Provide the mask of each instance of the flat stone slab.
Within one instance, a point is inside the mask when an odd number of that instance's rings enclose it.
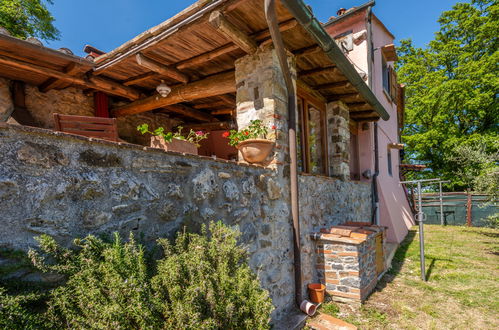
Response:
[[[327,314],[320,313],[319,315],[315,317],[312,321],[308,323],[309,327],[316,330],[355,330],[358,328],[351,324],[337,318],[331,316]]]

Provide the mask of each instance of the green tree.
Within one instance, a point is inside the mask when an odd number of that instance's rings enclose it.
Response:
[[[60,32],[53,24],[55,19],[51,14],[44,3],[53,4],[53,0],[0,0],[0,26],[6,28],[13,36],[24,39],[28,37],[37,37],[44,40],[58,40],[60,36]]]
[[[491,155],[496,154],[499,147],[498,130],[499,115],[497,95],[499,88],[498,64],[499,60],[498,44],[499,18],[499,2],[495,0],[472,0],[467,3],[458,3],[449,11],[443,12],[439,20],[440,30],[426,48],[413,47],[411,40],[402,40],[399,55],[400,61],[398,65],[399,82],[406,84],[406,114],[403,140],[407,145],[406,160],[427,165],[429,170],[418,175],[425,177],[439,177],[453,181],[447,188],[459,190],[469,187],[470,181],[458,174],[467,171],[463,162],[448,161],[460,155],[460,146],[480,143],[485,153]]]

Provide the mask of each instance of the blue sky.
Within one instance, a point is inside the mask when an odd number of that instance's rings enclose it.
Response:
[[[55,24],[62,34],[60,41],[51,42],[47,45],[53,48],[68,47],[77,55],[84,55],[83,48],[85,44],[89,44],[104,51],[110,51],[144,31],[160,23],[196,1],[192,0],[87,0],[83,1],[69,0],[55,0],[54,6],[48,6],[56,19]],[[433,39],[434,32],[438,30],[437,20],[441,12],[450,9],[459,0],[377,0],[373,11],[396,37],[397,41],[407,38],[412,38],[417,46],[423,46]],[[341,7],[347,8],[360,5],[368,0],[305,0],[313,9],[316,16],[324,22]]]

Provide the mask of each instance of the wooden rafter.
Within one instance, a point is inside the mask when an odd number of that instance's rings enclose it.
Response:
[[[141,94],[137,91],[130,87],[124,86],[117,82],[107,78],[91,76],[86,80],[82,78],[72,76],[66,73],[33,64],[4,56],[0,56],[0,63],[9,65],[16,68],[63,80],[70,83],[103,91],[110,94],[127,98],[131,100],[139,99]]]
[[[215,11],[211,13],[209,21],[216,28],[235,44],[239,46],[242,50],[249,54],[254,53],[257,49],[257,45],[254,39],[248,36],[248,35],[226,19],[220,11]]]
[[[189,59],[180,62],[176,64],[177,69],[181,70],[205,63],[214,59],[221,56],[234,51],[240,49],[239,45],[231,43],[211,51],[201,54]],[[297,24],[296,20],[292,19],[287,21],[280,23],[279,27],[281,32],[294,28]],[[270,38],[270,33],[267,29],[256,33],[251,36],[253,38],[258,42]]]
[[[367,103],[365,102],[354,102],[350,103],[347,103],[349,110],[354,111],[368,110],[372,107]]]
[[[214,108],[227,105],[227,102],[223,101],[217,101],[215,102],[199,104],[193,106],[194,109],[205,109]]]
[[[136,55],[136,60],[139,65],[159,74],[166,76],[181,82],[185,83],[189,82],[189,77],[174,67],[165,65],[158,62],[143,55],[140,53]]]
[[[314,86],[315,89],[320,90],[328,89],[343,88],[352,88],[352,86],[350,82],[345,80],[345,81],[334,82],[332,83],[328,83],[320,85]]]
[[[355,93],[337,94],[328,98],[328,100],[333,101],[349,99],[350,101],[355,100],[359,100],[357,101],[363,100],[358,92],[353,92]]]
[[[193,109],[187,106],[179,104],[174,104],[176,105],[169,105],[164,107],[168,112],[172,112],[178,114],[198,120],[204,122],[214,122],[219,121],[213,115]]]
[[[59,79],[51,77],[44,82],[39,86],[39,90],[44,93],[54,88],[60,84],[61,82]],[[79,68],[76,64],[77,63],[72,62],[64,69],[64,73],[73,76],[80,72],[81,72],[80,66]]]
[[[123,80],[123,85],[128,86],[134,85],[144,81],[158,76],[159,75],[155,72],[147,72],[149,73],[142,74],[128,79],[124,81]]]
[[[306,56],[317,53],[318,52],[322,50],[322,49],[320,46],[314,45],[312,46],[311,46],[295,50],[294,52],[293,50],[293,54],[298,57]]]
[[[339,72],[335,65],[330,65],[332,66],[325,67],[321,67],[308,70],[301,71],[298,75],[302,78],[308,77],[320,74],[328,73],[332,73]]]
[[[211,114],[214,115],[220,115],[233,114],[235,110],[234,108],[226,108],[224,109],[218,109],[211,111]]]
[[[122,116],[144,112],[165,107],[166,106],[183,102],[192,101],[198,99],[220,95],[221,94],[232,93],[236,91],[235,79],[235,75],[234,71],[232,71],[211,76],[195,82],[190,83],[186,85],[181,85],[173,87],[171,93],[166,97],[160,97],[156,95],[151,96],[114,109],[113,113],[116,116]]]

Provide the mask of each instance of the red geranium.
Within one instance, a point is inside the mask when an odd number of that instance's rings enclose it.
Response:
[[[227,138],[229,137],[230,133],[227,131],[223,133],[222,136],[222,137]]]

